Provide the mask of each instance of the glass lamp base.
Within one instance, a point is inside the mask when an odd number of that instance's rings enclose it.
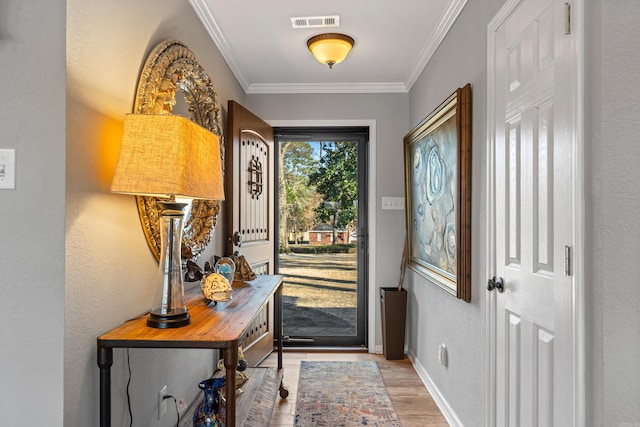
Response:
[[[185,304],[184,291],[181,267],[181,248],[184,204],[170,200],[168,201],[158,201],[161,239],[161,253],[156,277],[157,289],[146,325],[154,328],[177,328],[190,324],[190,318]]]
[[[151,327],[164,329],[169,328],[176,328],[188,325],[190,322],[190,317],[187,311],[183,313],[168,315],[162,315],[151,313],[147,319],[147,326]]]

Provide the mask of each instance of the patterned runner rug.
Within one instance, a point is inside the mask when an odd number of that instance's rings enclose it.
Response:
[[[347,427],[358,426],[381,427],[401,427],[375,361],[336,362],[312,362],[302,361],[301,365],[296,402],[295,427]]]

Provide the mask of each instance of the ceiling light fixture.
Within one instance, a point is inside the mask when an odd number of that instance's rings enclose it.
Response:
[[[310,38],[307,42],[307,46],[317,60],[321,63],[327,64],[331,70],[334,65],[343,61],[354,45],[354,39],[347,35],[336,33],[326,33],[324,34],[320,34]]]

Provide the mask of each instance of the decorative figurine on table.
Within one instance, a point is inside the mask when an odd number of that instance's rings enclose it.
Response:
[[[233,281],[239,281],[244,282],[254,280],[256,277],[256,273],[252,269],[249,263],[243,255],[241,255],[236,251],[233,255],[227,256],[235,263],[235,273]],[[217,263],[222,257],[214,256],[214,261]]]
[[[235,261],[236,269],[235,280],[242,281],[250,281],[256,279],[256,273],[252,269],[249,263],[243,255],[240,255],[237,251],[230,257]]]
[[[219,301],[227,301],[231,299],[232,295],[232,285],[233,281],[239,281],[244,282],[254,280],[257,276],[244,256],[236,252],[228,257],[222,257],[214,256],[215,265],[212,267],[209,262],[205,262],[204,269],[200,268],[197,264],[191,261],[187,261],[184,280],[187,282],[199,281],[205,300],[205,304],[216,303]]]
[[[202,281],[205,276],[213,272],[214,272],[209,263],[210,262],[206,262],[204,270],[202,269],[195,263],[193,261],[187,260],[186,265],[186,270],[184,278],[184,281],[187,282]]]
[[[232,288],[229,281],[223,276],[217,273],[211,273],[204,278],[201,283],[201,287],[206,303],[208,304],[212,301],[218,302],[219,301],[229,301],[232,297]]]
[[[199,383],[199,388],[203,390],[204,394],[203,400],[199,405],[194,414],[193,421],[194,427],[226,427],[226,409],[222,399],[221,390],[225,385],[225,378],[210,378]]]

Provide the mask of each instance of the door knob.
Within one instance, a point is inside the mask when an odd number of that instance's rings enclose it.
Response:
[[[239,232],[237,230],[233,235],[232,240],[233,244],[237,247],[241,247],[241,237]]]
[[[492,291],[495,289],[500,293],[504,293],[504,282],[502,278],[500,277],[496,278],[495,275],[493,278],[488,280],[487,287],[488,291]]]

